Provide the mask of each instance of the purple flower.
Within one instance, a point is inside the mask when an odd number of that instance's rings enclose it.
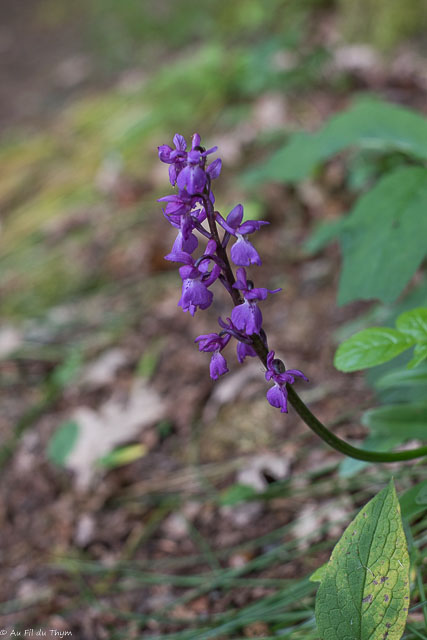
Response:
[[[195,342],[199,343],[199,350],[206,352],[211,352],[223,349],[228,343],[231,337],[229,334],[225,334],[222,336],[216,333],[212,333],[208,334],[204,334],[199,336],[195,339]]]
[[[270,293],[275,293],[281,291],[281,288],[279,288],[272,290],[263,287],[259,288],[254,288],[252,281],[247,279],[246,271],[243,267],[237,268],[237,279],[232,288],[236,288],[242,291],[243,295],[246,300],[265,300],[269,292]]]
[[[255,350],[251,345],[238,341],[237,348],[237,356],[239,363],[243,363],[244,360],[247,356],[252,357],[256,357],[257,355],[256,351]]]
[[[211,305],[213,298],[213,294],[202,281],[201,278],[190,277],[183,279],[182,288],[182,294],[177,306],[181,306],[184,312],[189,311],[193,317],[198,308],[205,310],[207,308]]]
[[[178,251],[182,251],[190,254],[194,252],[198,245],[198,240],[196,236],[190,232],[186,233],[181,229],[178,234],[173,245],[171,253],[175,253]]]
[[[202,262],[199,266],[195,267],[195,262],[191,255],[184,251],[176,251],[165,256],[165,259],[184,263],[184,266],[180,267],[179,272],[182,279],[182,294],[178,304],[185,312],[188,311],[194,316],[197,308],[204,309],[208,308],[211,304],[213,299],[213,294],[208,288],[218,277],[221,271],[219,266],[215,263],[210,273],[207,271],[209,267],[209,260]],[[213,246],[216,246],[215,241],[209,241],[207,245],[206,251],[211,251]]]
[[[175,151],[168,145],[162,145],[158,147],[159,160],[170,165],[169,170],[169,179],[173,187],[176,183],[177,177],[181,170],[184,168],[187,157],[186,149],[187,145],[185,138],[179,134],[175,134],[173,140],[175,147]]]
[[[230,252],[231,258],[236,265],[241,266],[249,266],[252,264],[262,265],[261,260],[258,253],[251,243],[247,239],[248,235],[260,229],[260,227],[270,223],[263,221],[249,220],[242,223],[244,210],[243,212],[243,205],[239,204],[234,207],[225,220],[218,215],[217,218],[220,225],[230,234],[236,237],[237,239]]]
[[[190,213],[192,210],[200,200],[199,198],[190,195],[186,192],[181,191],[181,193],[163,197],[158,199],[158,201],[167,203],[165,208],[162,210],[165,216],[172,225],[179,226],[181,216]]]
[[[221,168],[221,160],[217,159],[205,170],[206,160],[207,156],[217,150],[217,146],[207,150],[200,146],[200,135],[196,133],[192,138],[192,146],[190,151],[186,152],[187,144],[185,138],[179,134],[175,134],[173,141],[176,149],[172,149],[169,145],[162,145],[158,147],[158,152],[160,160],[170,165],[169,170],[169,177],[173,187],[176,183],[180,190],[192,195],[203,192],[208,181],[208,174],[210,179],[214,179],[220,174]]]
[[[247,237],[237,233],[237,240],[231,248],[230,255],[234,264],[241,266],[249,266],[252,264],[261,265],[262,263],[259,254],[250,242],[245,238]]]
[[[204,163],[204,160],[200,151],[195,151],[188,152],[186,167],[181,170],[177,178],[177,184],[180,190],[185,190],[190,194],[202,193],[207,181],[207,177],[203,167]]]
[[[210,375],[213,380],[217,380],[220,376],[228,372],[227,363],[224,357],[219,352],[215,352],[212,356],[210,363]]]
[[[300,377],[306,381],[309,379],[299,370],[293,369],[286,370],[282,361],[274,357],[274,351],[270,351],[267,356],[267,370],[265,374],[266,380],[273,380],[275,384],[267,391],[267,400],[273,407],[280,408],[282,413],[287,413],[287,402],[288,394],[286,385],[295,383],[295,377]]]
[[[233,287],[241,290],[245,299],[244,303],[234,307],[231,316],[232,321],[238,330],[244,331],[248,335],[260,332],[262,324],[262,315],[256,301],[266,299],[268,293],[275,293],[281,290],[280,288],[273,290],[265,288],[254,288],[252,281],[247,280],[245,269],[242,267],[237,270],[237,279]]]
[[[287,391],[285,386],[280,386],[276,384],[268,390],[266,395],[267,399],[271,406],[275,407],[280,409],[282,413],[287,413]]]
[[[181,161],[185,160],[186,154],[186,150],[187,144],[185,138],[179,134],[175,134],[173,141],[175,147],[175,151],[168,145],[162,145],[158,147],[158,152],[159,158],[163,163],[171,164],[177,161],[181,160]]]
[[[218,158],[212,162],[207,168],[206,171],[209,175],[211,179],[216,179],[220,174],[222,166],[222,160]]]
[[[200,335],[195,341],[199,343],[199,351],[213,352],[210,363],[210,377],[215,380],[220,376],[228,372],[227,364],[225,358],[220,353],[228,343],[231,337],[229,334],[220,335],[215,333]]]
[[[258,334],[262,326],[262,314],[256,303],[245,300],[245,302],[234,307],[232,311],[231,318],[237,329],[244,331],[247,335]]]
[[[191,215],[187,214],[181,217],[180,229],[175,241],[171,252],[172,254],[183,251],[191,255],[198,245],[198,238],[192,233],[194,229],[194,224]]]

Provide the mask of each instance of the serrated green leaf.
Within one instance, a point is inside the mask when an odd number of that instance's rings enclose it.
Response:
[[[361,422],[377,435],[383,435],[387,437],[400,437],[402,441],[412,438],[427,439],[427,403],[414,403],[412,404],[404,404],[386,405],[366,411],[362,416]]]
[[[375,383],[376,389],[385,389],[395,387],[408,387],[417,386],[426,387],[427,391],[427,365],[424,365],[415,369],[402,369],[388,373],[378,379]]]
[[[394,640],[399,640],[403,634],[409,605],[409,558],[400,513],[400,508],[393,483],[384,489],[364,507],[348,527],[334,549],[326,569],[323,574],[316,598],[316,621],[321,640]]]
[[[74,421],[65,421],[55,431],[49,441],[47,447],[47,455],[50,460],[59,466],[64,466],[64,465],[78,438],[79,430],[78,424]]]
[[[427,307],[419,307],[403,313],[396,319],[396,326],[398,330],[409,335],[414,338],[417,343],[427,343]]]
[[[358,200],[349,217],[345,226],[340,235],[340,242],[343,255],[343,266],[340,278],[338,297],[338,304],[345,304],[354,300],[378,298],[386,303],[394,302],[420,265],[427,252],[427,170],[419,167],[398,168],[384,177],[367,193]]]
[[[311,174],[316,167],[333,155],[351,146],[357,146],[361,148],[384,150],[399,150],[423,160],[427,159],[427,120],[422,116],[405,108],[381,101],[365,97],[355,102],[350,109],[331,118],[321,130],[314,134],[302,133],[294,134],[287,145],[276,152],[260,167],[251,170],[244,176],[245,184],[254,184],[268,180],[291,182],[302,180]]]
[[[335,367],[340,371],[349,372],[371,367],[381,364],[390,360],[414,344],[414,339],[409,336],[394,329],[383,327],[375,327],[360,331],[344,342],[337,349],[334,360]]]

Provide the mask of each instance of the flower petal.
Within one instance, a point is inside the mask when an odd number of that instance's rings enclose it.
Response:
[[[209,175],[210,175],[211,179],[217,179],[220,174],[222,166],[222,162],[220,158],[218,158],[212,162],[207,168],[206,170]]]
[[[187,146],[186,140],[183,136],[179,134],[175,134],[174,138],[173,136],[173,141],[175,146],[177,150],[181,151],[185,151]]]
[[[158,148],[158,152],[159,158],[162,162],[166,163],[170,163],[171,162],[170,157],[171,151],[172,153],[172,148],[168,145],[160,145]]]
[[[238,233],[237,235],[237,239],[231,248],[230,254],[231,258],[235,265],[249,266],[252,264],[261,265],[262,263],[258,253],[251,243]]]
[[[275,385],[268,390],[267,395],[267,399],[271,406],[275,407],[280,409],[282,413],[287,413],[287,393],[285,385],[282,387],[275,384]]]
[[[227,224],[234,229],[237,229],[241,222],[243,218],[243,214],[244,212],[242,204],[237,204],[231,211],[228,215],[226,219]]]
[[[210,375],[212,379],[216,380],[222,375],[228,372],[227,363],[224,357],[221,353],[217,352],[212,355],[210,363]]]
[[[242,234],[242,235],[246,234],[250,234],[253,233],[258,230],[261,226],[270,224],[268,222],[251,220],[250,220],[243,222],[238,229],[238,232]]]
[[[260,331],[262,324],[262,315],[260,310],[256,304],[245,301],[245,302],[233,308],[231,316],[232,321],[238,330],[243,331],[247,335],[251,335]]]
[[[243,363],[244,359],[248,356],[251,357],[255,357],[258,355],[257,354],[252,346],[241,342],[238,342],[237,347],[237,356],[239,363]]]

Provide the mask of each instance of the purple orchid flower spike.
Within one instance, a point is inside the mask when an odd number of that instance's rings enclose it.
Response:
[[[274,380],[274,386],[269,389],[267,393],[267,399],[271,406],[275,407],[280,409],[282,413],[287,413],[287,404],[288,394],[286,386],[288,384],[293,384],[295,381],[295,377],[299,377],[308,382],[308,378],[299,370],[293,369],[286,370],[282,361],[275,358],[275,351],[270,351],[267,356],[267,370],[265,374],[266,380]]]
[[[196,133],[192,137],[191,149],[187,151],[187,142],[183,136],[176,134],[173,139],[175,149],[167,145],[161,145],[158,150],[160,160],[169,165],[169,177],[172,185],[178,185],[178,193],[159,200],[167,202],[163,213],[171,225],[179,231],[171,252],[165,259],[181,263],[179,270],[182,281],[182,293],[178,304],[192,315],[199,309],[207,309],[213,302],[213,293],[209,288],[217,279],[231,296],[234,306],[230,317],[225,321],[218,319],[222,330],[218,333],[205,334],[198,337],[199,351],[211,352],[210,375],[215,380],[228,371],[227,363],[221,352],[232,338],[237,341],[237,355],[239,362],[256,355],[266,366],[265,378],[274,384],[267,391],[267,401],[283,413],[287,412],[288,398],[307,425],[327,443],[337,450],[356,459],[369,461],[388,462],[413,459],[427,455],[427,447],[419,447],[408,451],[388,452],[372,452],[350,445],[336,436],[315,417],[289,385],[293,384],[298,377],[306,381],[306,376],[298,369],[287,370],[282,361],[274,357],[274,351],[269,350],[266,334],[262,326],[262,315],[257,303],[266,299],[268,293],[277,293],[281,288],[272,290],[262,287],[257,288],[247,277],[244,267],[261,264],[261,260],[256,250],[248,240],[248,235],[252,234],[268,222],[252,220],[243,221],[243,208],[240,204],[233,208],[225,220],[214,208],[215,199],[211,186],[212,182],[221,173],[221,159],[216,159],[207,166],[207,156],[216,151],[216,147],[206,150],[201,144],[200,136]],[[208,240],[206,248],[200,257],[193,258],[192,254],[199,247],[196,232]],[[227,252],[227,246],[231,237],[236,238],[230,251],[232,260],[238,267],[236,280]],[[225,230],[221,239],[218,224]]]
[[[245,300],[242,304],[235,306],[232,312],[231,317],[232,321],[238,330],[244,331],[248,335],[259,334],[262,327],[262,314],[257,304],[257,301],[266,299],[268,293],[275,293],[280,291],[280,288],[272,290],[265,288],[255,288],[251,280],[247,280],[245,268],[241,267],[237,270],[238,277],[232,288],[240,289]]]
[[[179,271],[182,281],[182,292],[178,305],[193,316],[198,309],[207,309],[212,303],[214,297],[210,287],[218,278],[233,297],[235,306],[227,320],[217,319],[222,331],[202,335],[195,339],[200,351],[211,353],[210,375],[215,381],[229,370],[222,352],[232,338],[237,341],[237,359],[241,363],[248,357],[254,357],[260,354],[260,345],[267,351],[267,337],[262,327],[263,318],[257,303],[266,299],[268,293],[275,293],[281,290],[255,286],[247,277],[245,267],[253,264],[261,266],[261,259],[247,237],[268,223],[264,221],[250,220],[243,222],[243,206],[239,204],[233,208],[225,220],[213,207],[215,200],[210,183],[220,175],[222,165],[219,157],[206,167],[207,156],[216,151],[216,147],[206,150],[201,144],[200,136],[196,133],[192,136],[191,149],[187,151],[187,142],[183,136],[176,134],[173,139],[175,149],[166,144],[158,147],[160,160],[168,164],[171,183],[178,186],[179,192],[159,199],[167,204],[163,211],[166,219],[179,231],[171,251],[165,258],[180,263]],[[287,395],[286,384],[292,384],[297,376],[306,379],[302,372],[295,370],[286,371],[282,362],[274,358],[274,352],[269,351],[267,361],[266,379],[274,381],[274,386],[267,393],[268,402],[287,412]],[[238,267],[235,282],[226,252],[227,242],[232,235],[236,239],[230,251],[231,258]],[[192,255],[199,246],[196,232],[209,239],[201,257],[196,258]],[[217,222],[226,231],[218,245]],[[209,230],[203,224],[207,219]],[[235,291],[240,291],[241,297]]]

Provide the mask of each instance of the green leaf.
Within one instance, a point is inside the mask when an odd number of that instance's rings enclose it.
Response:
[[[427,391],[427,365],[425,365],[416,369],[402,369],[385,374],[380,379],[376,381],[375,385],[377,389],[385,389],[395,387],[408,387],[417,386],[426,387]]]
[[[382,327],[375,327],[360,331],[344,342],[337,349],[334,360],[335,367],[340,371],[349,372],[358,370],[378,365],[388,361],[413,345],[414,341],[412,338],[394,329]]]
[[[251,500],[258,495],[255,489],[251,486],[237,483],[231,486],[225,490],[222,494],[220,498],[220,504],[224,506],[229,505],[231,506],[246,501]]]
[[[338,303],[343,304],[359,299],[368,299],[377,298],[386,303],[393,302],[401,292],[420,265],[427,252],[427,214],[427,170],[419,167],[406,167],[397,169],[384,177],[367,193],[358,200],[339,236],[343,255],[343,266],[339,284]]]
[[[400,437],[401,442],[410,438],[427,439],[427,403],[414,403],[412,404],[394,404],[386,405],[369,410],[364,413],[362,417],[362,424],[368,427],[372,433],[386,437]]]
[[[82,353],[77,349],[71,349],[61,364],[58,365],[54,370],[51,376],[51,382],[56,386],[60,388],[65,388],[74,381],[81,370],[84,362]]]
[[[391,451],[394,447],[402,442],[402,438],[401,435],[390,435],[388,436],[384,434],[379,435],[375,434],[369,434],[360,447],[364,450],[379,451]],[[346,478],[354,476],[364,468],[372,464],[368,462],[347,457],[339,464],[339,475]]]
[[[320,223],[313,232],[304,244],[304,249],[309,253],[315,253],[317,252],[327,245],[338,236],[342,230],[345,223],[345,219],[339,219],[330,222]]]
[[[163,342],[160,340],[156,341],[148,346],[142,355],[137,365],[136,373],[140,376],[149,379],[153,376],[156,370],[160,358],[163,345]]]
[[[316,133],[296,133],[290,139],[289,143],[271,156],[262,166],[247,172],[244,179],[248,185],[269,180],[295,182],[303,179],[310,175],[317,166],[335,154],[349,147],[357,145],[362,148],[382,150],[398,150],[422,160],[427,159],[427,120],[422,116],[405,108],[381,101],[365,97],[355,102],[350,109],[331,118],[321,130]]]
[[[412,404],[400,404],[386,405],[366,411],[362,417],[362,423],[370,429],[370,433],[362,445],[362,449],[374,451],[390,451],[395,447],[410,438],[427,439],[427,405],[423,403],[414,403]],[[341,477],[352,477],[370,464],[368,462],[347,458],[340,464],[339,473]]]
[[[328,563],[325,563],[322,565],[312,574],[309,577],[310,582],[320,582],[322,581],[327,569]]]
[[[78,438],[79,429],[78,424],[74,421],[65,421],[59,426],[50,439],[47,446],[47,455],[50,460],[59,466],[64,466],[65,463],[69,455],[73,449]]]
[[[146,455],[147,451],[147,447],[143,444],[134,444],[118,448],[106,455],[98,459],[97,463],[103,467],[112,468],[122,466],[134,461]]]
[[[402,517],[408,520],[421,513],[427,511],[427,480],[424,480],[408,490],[400,496],[399,500],[401,507]]]
[[[427,307],[419,307],[403,313],[396,319],[396,326],[399,331],[409,334],[418,343],[427,343]]]
[[[409,558],[400,513],[400,508],[393,483],[384,489],[366,505],[347,528],[334,549],[326,569],[323,573],[316,598],[316,621],[321,640],[384,640],[399,640],[403,634],[409,605]]]
[[[407,365],[407,369],[413,369],[421,364],[427,357],[427,344],[416,344],[414,350],[414,354],[412,359]]]

